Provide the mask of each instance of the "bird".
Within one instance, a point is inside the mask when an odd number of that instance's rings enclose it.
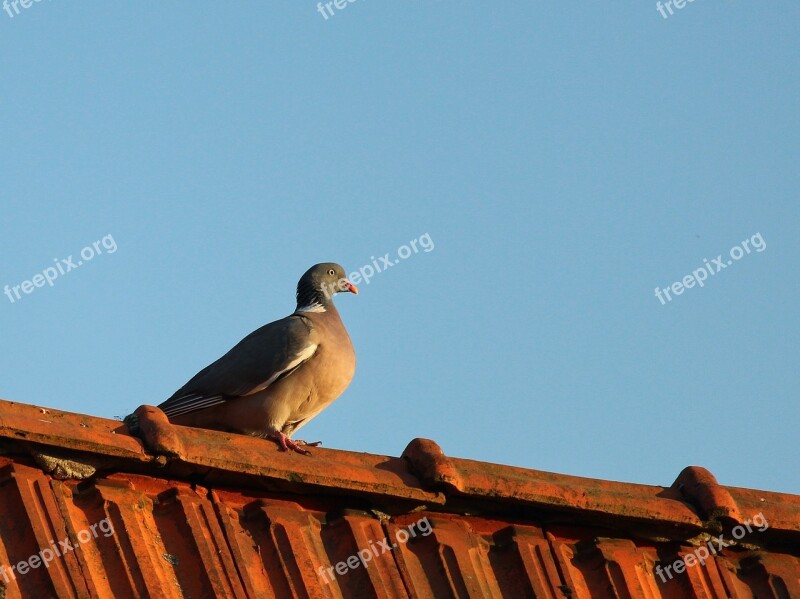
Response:
[[[292,434],[306,424],[341,395],[349,385],[355,373],[356,355],[349,335],[333,302],[333,296],[340,292],[358,293],[358,288],[348,280],[344,268],[335,262],[315,264],[302,275],[296,289],[296,309],[291,315],[267,324],[249,334],[223,356],[199,372],[169,398],[158,406],[174,424],[249,435],[274,440],[281,450],[310,455],[306,447],[320,444],[291,439]]]

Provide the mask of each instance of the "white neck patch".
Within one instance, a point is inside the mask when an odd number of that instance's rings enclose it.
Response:
[[[309,305],[297,308],[296,312],[313,312],[317,313],[322,312],[326,312],[325,308],[322,304],[314,303]]]

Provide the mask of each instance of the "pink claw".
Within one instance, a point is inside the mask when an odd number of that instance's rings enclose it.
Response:
[[[284,434],[280,432],[275,433],[271,433],[266,437],[277,442],[281,451],[287,451],[291,450],[304,455],[311,455],[311,452],[301,447],[304,446],[317,446],[321,444],[321,441],[313,442],[307,442],[300,440],[294,441]]]

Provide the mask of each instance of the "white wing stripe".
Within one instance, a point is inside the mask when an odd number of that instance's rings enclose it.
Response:
[[[318,348],[318,344],[309,344],[305,349],[296,355],[295,359],[291,362],[282,370],[274,374],[265,382],[247,393],[246,395],[251,395],[265,389],[283,374],[294,369],[295,368],[312,357]]]

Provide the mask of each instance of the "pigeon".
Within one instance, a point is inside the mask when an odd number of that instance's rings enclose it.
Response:
[[[357,287],[347,280],[344,269],[336,263],[322,263],[311,267],[299,280],[296,293],[297,307],[291,315],[265,325],[248,335],[223,356],[199,372],[168,399],[158,406],[174,424],[245,434],[274,440],[281,450],[310,454],[304,446],[315,446],[321,444],[290,439],[291,435],[322,411],[343,393],[353,378],[356,364],[355,352],[348,333],[332,300],[337,292],[358,293]]]

